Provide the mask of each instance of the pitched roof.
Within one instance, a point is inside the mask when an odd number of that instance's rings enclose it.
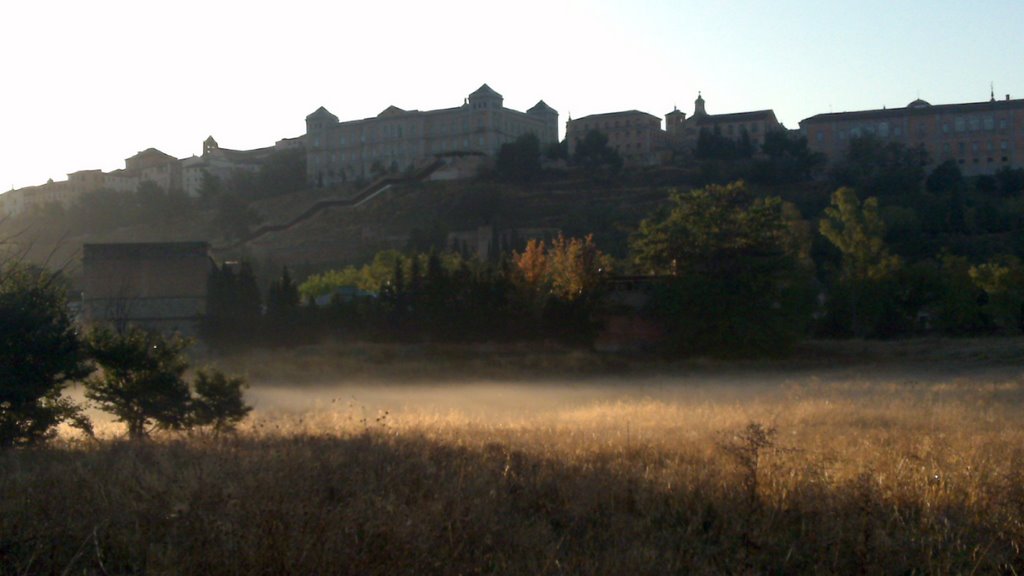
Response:
[[[336,116],[331,113],[324,107],[320,106],[317,110],[307,116],[306,119],[308,121],[312,119],[325,118],[331,119],[334,121],[338,120],[337,116]]]
[[[498,93],[491,88],[485,83],[479,88],[468,96],[471,98],[483,96],[492,96],[501,97],[501,94]]]
[[[688,121],[695,121],[698,123],[703,123],[750,121],[754,121],[764,119],[772,119],[776,118],[772,109],[754,111],[720,114],[693,115]]]
[[[621,117],[641,115],[661,122],[660,118],[651,114],[633,109],[631,110],[594,114],[574,119],[570,122],[576,122],[584,120]]]
[[[406,111],[393,105],[389,105],[385,110],[378,114],[378,117],[392,116],[397,115],[404,114]]]
[[[817,114],[801,121],[800,124],[852,120],[866,120],[887,119],[904,116],[908,114],[919,115],[930,115],[964,113],[999,110],[999,109],[1012,108],[1017,109],[1024,108],[1024,99],[1013,99],[971,103],[923,105],[916,100],[906,107]]]
[[[528,108],[527,113],[549,112],[553,112],[557,114],[557,111],[552,108],[548,105],[541,99],[539,102],[529,109]]]

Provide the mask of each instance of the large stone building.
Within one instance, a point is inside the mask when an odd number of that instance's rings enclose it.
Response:
[[[206,313],[207,284],[210,273],[214,265],[208,254],[209,247],[206,242],[85,244],[83,248],[83,317],[86,321],[119,324],[134,324],[166,332],[178,331],[184,334],[195,334],[201,317]]]
[[[831,161],[841,158],[848,149],[850,140],[865,135],[875,136],[885,142],[896,142],[908,146],[923,146],[927,152],[932,166],[947,160],[954,160],[966,175],[991,174],[1004,167],[1017,168],[1024,167],[1024,99],[1011,100],[1008,94],[1004,100],[996,100],[993,93],[988,102],[934,105],[920,99],[900,108],[819,114],[801,121],[800,127],[806,136],[811,149],[826,154]]]
[[[375,117],[358,120],[340,122],[339,118],[322,107],[306,117],[307,176],[310,184],[323,185],[371,177],[383,170],[404,170],[439,155],[462,153],[473,153],[494,156],[502,145],[528,133],[536,133],[542,145],[558,141],[558,113],[542,101],[525,112],[504,108],[502,96],[485,84],[467,97],[461,106],[430,111],[404,110],[391,105]]]
[[[637,166],[658,164],[659,158],[658,154],[664,143],[664,133],[661,128],[661,120],[657,117],[647,113],[635,110],[597,114],[569,120],[566,125],[566,137],[570,156],[574,155],[578,144],[590,131],[599,131],[608,137],[608,145],[619,153],[625,165]]]
[[[181,160],[182,188],[189,196],[195,197],[199,196],[205,174],[218,178],[223,182],[228,180],[237,172],[257,173],[272,155],[277,153],[292,150],[301,152],[304,147],[304,137],[287,138],[279,140],[272,146],[248,150],[235,150],[221,147],[211,135],[203,143],[203,156],[194,156]]]
[[[765,134],[784,129],[771,109],[723,114],[708,114],[704,100],[700,92],[694,104],[694,114],[689,118],[676,108],[665,116],[667,138],[672,147],[691,150],[695,149],[701,132],[706,131],[738,142],[746,139],[758,149],[764,142]]]

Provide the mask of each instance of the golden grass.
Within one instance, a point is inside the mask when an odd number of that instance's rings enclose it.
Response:
[[[373,386],[346,385],[301,408],[280,409],[270,387],[253,386],[258,409],[237,435],[222,438],[169,435],[141,445],[114,440],[116,425],[101,425],[105,440],[90,443],[69,437],[53,448],[0,453],[0,573],[309,574],[755,574],[767,573],[1004,574],[1024,573],[1024,382],[1013,365],[994,371],[961,366],[894,375],[886,370],[800,371],[758,379],[757,372],[729,373],[719,382],[713,370],[655,380],[618,380],[560,385],[492,383],[440,387],[396,386],[372,397]],[[774,445],[759,452],[755,469],[739,461],[751,421],[775,429]],[[500,398],[493,404],[480,403],[486,395]]]

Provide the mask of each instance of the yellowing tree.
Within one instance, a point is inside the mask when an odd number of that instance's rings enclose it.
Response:
[[[566,301],[573,301],[593,292],[599,284],[601,274],[609,269],[610,259],[599,250],[593,240],[593,236],[589,235],[584,238],[566,238],[560,235],[548,247],[544,241],[530,240],[523,253],[513,254],[519,284],[532,290],[553,296]]]

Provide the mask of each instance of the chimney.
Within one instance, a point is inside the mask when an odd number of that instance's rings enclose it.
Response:
[[[1010,100],[1010,94],[1006,94],[1005,98],[1007,102],[1008,101]]]

